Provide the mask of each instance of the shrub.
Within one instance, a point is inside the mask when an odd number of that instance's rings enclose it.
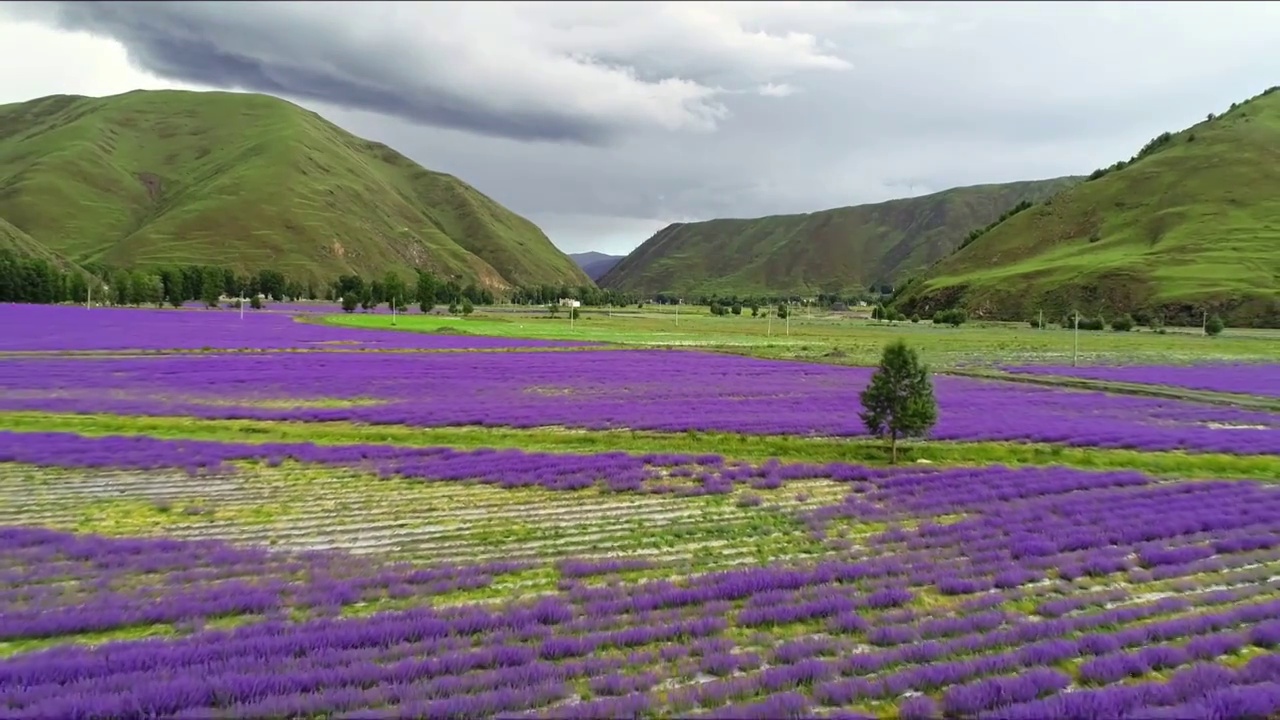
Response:
[[[1225,325],[1219,316],[1215,314],[1209,317],[1205,325],[1205,333],[1210,336],[1215,336],[1220,334],[1225,329]]]
[[[918,314],[913,314],[910,318],[910,322],[914,324],[919,323],[921,318]]]
[[[934,324],[947,324],[956,327],[963,324],[967,321],[967,314],[963,309],[955,309],[938,311],[934,314],[932,320]]]
[[[1101,317],[1092,318],[1080,317],[1078,323],[1079,330],[1100,331],[1105,329],[1107,325],[1106,321]]]
[[[256,310],[263,309],[263,304],[261,298],[258,294],[254,294],[250,300],[250,308]]]
[[[1123,314],[1113,319],[1110,324],[1113,331],[1120,332],[1127,332],[1132,330],[1135,324],[1133,318],[1127,314]]]

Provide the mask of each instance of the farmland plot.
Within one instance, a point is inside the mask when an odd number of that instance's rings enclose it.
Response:
[[[576,478],[625,465],[623,457],[575,458],[535,474],[541,492],[522,495],[526,529],[568,508],[657,519],[648,535],[670,537],[670,552],[648,552],[605,524],[583,523],[617,552],[591,555],[589,546],[546,542],[517,558],[482,560],[483,538],[517,515],[473,511],[476,487],[439,470],[418,479],[395,472],[364,483],[399,500],[424,484],[441,490],[434,503],[345,502],[342,489],[359,482],[359,472],[299,489],[329,506],[316,509],[372,523],[368,536],[349,524],[325,526],[280,504],[294,478],[264,479],[257,470],[218,468],[218,482],[189,488],[167,481],[161,493],[126,474],[113,482],[117,497],[168,501],[188,539],[111,539],[36,527],[4,530],[4,642],[19,652],[0,664],[6,707],[17,715],[221,712],[228,716],[356,710],[448,718],[508,712],[580,717],[641,713],[776,717],[800,714],[911,712],[925,713],[1075,716],[1086,708],[1162,707],[1175,714],[1211,707],[1270,707],[1280,675],[1280,624],[1280,490],[1257,482],[1161,482],[1137,473],[1004,468],[874,470],[849,465],[736,467],[694,474],[685,490],[584,487]],[[22,508],[6,507],[6,521],[61,525],[76,514],[68,497],[102,494],[104,481],[78,471],[28,470],[24,482],[40,488]],[[161,465],[166,455],[188,455],[164,443],[85,441],[86,454],[64,438],[52,456],[105,469]],[[716,568],[697,565],[717,534],[731,545],[751,535],[732,520],[764,517],[781,531],[757,537],[759,555]],[[430,563],[398,562],[370,563],[362,544],[396,521]],[[713,527],[704,535],[680,535],[680,510],[697,509],[700,496],[738,496],[693,520]],[[325,552],[264,550],[289,534],[289,526],[327,536]],[[471,453],[466,474],[503,479],[513,454]],[[715,467],[716,458],[649,458],[643,468]],[[825,498],[796,504],[791,492],[827,475]],[[336,452],[291,469],[302,477],[345,462]],[[472,562],[445,563],[430,554],[453,546],[476,554]],[[285,515],[254,520],[249,509],[281,506]],[[66,643],[80,635],[107,644],[77,649]],[[805,551],[771,557],[771,542]],[[348,452],[348,465],[387,459]],[[421,541],[433,530],[445,530],[439,543]],[[9,481],[2,490],[11,499],[22,486]],[[655,512],[646,499],[672,501]]]
[[[334,353],[278,356],[214,355],[133,358],[17,359],[0,364],[0,410],[353,422],[419,426],[477,425],[527,427],[558,425],[588,429],[625,428],[671,432],[709,430],[762,435],[859,436],[866,432],[857,416],[858,396],[871,374],[869,369],[811,365],[681,351],[630,351],[556,353],[512,352],[488,354],[430,353],[363,355]],[[937,440],[1050,442],[1073,446],[1254,454],[1280,454],[1280,414],[1016,383],[941,376],[935,380],[941,413],[932,437]]]
[[[21,432],[0,430],[0,717],[746,717],[1266,718],[1280,711],[1280,485],[1256,479],[1219,480],[1164,474],[979,464],[872,466],[845,462],[745,461],[726,452],[582,453],[396,445],[411,429],[466,424],[533,440],[537,426],[728,432],[762,444],[778,434],[856,437],[856,401],[867,371],[681,352],[618,351],[440,353],[431,347],[401,354],[348,354],[317,349],[304,354],[0,359],[0,412],[25,412]],[[994,440],[1074,445],[1103,456],[1116,447],[1168,451],[1203,470],[1208,452],[1244,454],[1261,469],[1279,449],[1280,419],[1270,413],[1130,396],[941,376],[936,380],[942,416],[933,441]],[[339,420],[401,428],[379,444],[288,442],[184,438],[192,419],[256,418],[261,424]],[[165,437],[39,431],[67,412],[145,416]],[[153,346],[180,347],[169,334]]]
[[[242,319],[237,313],[214,310],[166,310],[103,308],[90,309],[74,306],[0,304],[0,326],[7,330],[0,338],[0,352],[163,350],[318,350],[346,348],[372,350],[446,350],[583,346],[588,343],[458,335],[433,335],[378,331],[356,331],[297,322],[288,314],[255,312]]]

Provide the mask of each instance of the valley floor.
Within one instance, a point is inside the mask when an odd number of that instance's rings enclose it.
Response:
[[[775,320],[660,312],[590,311],[574,322],[506,309],[468,318],[309,313],[297,308],[251,312],[0,307],[0,324],[28,329],[0,340],[0,713],[20,717],[143,714],[481,717],[502,714],[556,717],[971,717],[1266,716],[1280,709],[1280,359],[1275,336],[1264,332],[1080,333],[1022,327],[938,327],[823,316]],[[929,439],[910,443],[898,466],[860,428],[857,399],[883,344],[904,336],[934,368],[940,420]]]

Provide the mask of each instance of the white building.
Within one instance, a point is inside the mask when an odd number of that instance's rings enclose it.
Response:
[[[563,298],[559,300],[559,305],[563,307],[574,308],[578,308],[581,306],[581,302],[578,300],[570,298]]]

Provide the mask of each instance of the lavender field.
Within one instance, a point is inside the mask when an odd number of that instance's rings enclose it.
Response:
[[[1213,364],[1173,367],[1127,366],[1080,367],[1030,366],[1005,368],[1011,372],[1038,375],[1055,375],[1100,380],[1166,386],[1214,392],[1264,396],[1280,398],[1280,364]]]
[[[812,365],[682,351],[637,350],[608,352],[509,352],[482,356],[462,353],[383,354],[213,355],[124,358],[12,359],[0,366],[0,410],[137,415],[170,415],[217,419],[336,421],[420,426],[491,425],[529,428],[563,426],[587,429],[625,428],[674,432],[691,430],[776,435],[864,435],[855,410],[870,369]],[[1048,442],[1074,446],[1280,455],[1280,415],[1218,406],[939,375],[936,383],[942,418],[931,436],[937,440]]]
[[[255,312],[242,320],[236,311],[189,309],[178,311],[165,309],[87,308],[75,306],[0,304],[0,326],[7,330],[0,338],[0,353],[79,351],[248,350],[323,350],[327,349],[396,350],[441,350],[579,346],[585,343],[468,336],[415,334],[386,331],[358,331],[298,322],[289,313]]]
[[[521,340],[339,329],[295,322],[285,310],[244,319],[229,311],[3,307],[0,320],[21,329],[0,339],[0,463],[0,717],[221,717],[533,717],[1268,718],[1280,713],[1280,415],[1214,404],[936,374],[940,422],[921,447],[948,448],[946,463],[831,460],[871,446],[856,412],[871,370],[685,351],[521,344]],[[1125,382],[1196,388],[1225,370],[1095,368]],[[824,459],[744,460],[725,448],[802,440]],[[456,447],[415,440],[444,427],[493,434],[490,447]],[[555,440],[597,434],[615,445],[593,453],[557,451]],[[1036,465],[991,462],[1031,444],[1046,449]],[[1272,366],[1239,386],[1262,398]],[[1147,456],[1164,458],[1159,475],[1125,466]],[[1233,457],[1257,476],[1214,474]],[[72,419],[93,415],[93,432],[60,431]],[[1081,456],[1106,471],[1071,466]]]

